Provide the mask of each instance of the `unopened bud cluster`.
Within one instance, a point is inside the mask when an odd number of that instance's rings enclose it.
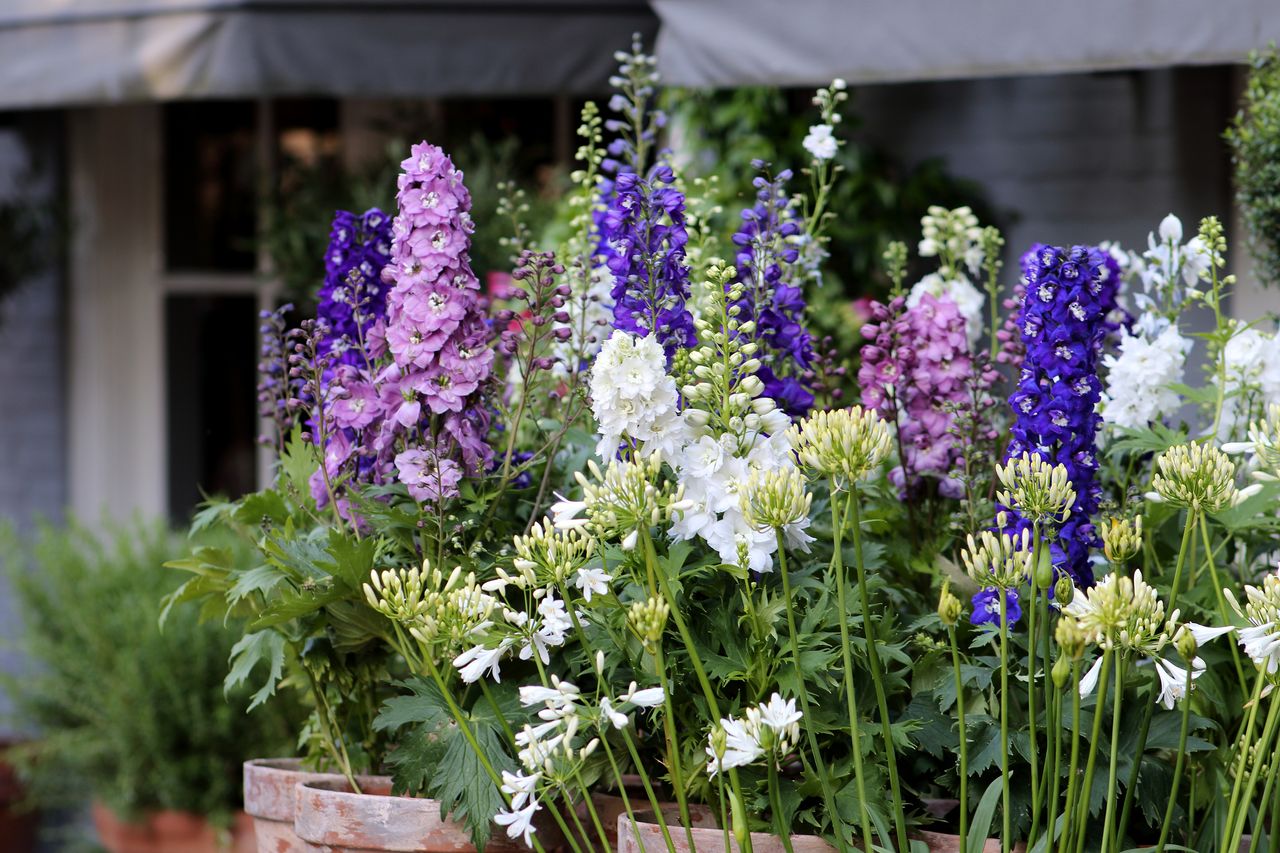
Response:
[[[463,573],[461,567],[455,567],[448,577],[425,561],[422,568],[371,571],[370,582],[363,585],[366,600],[371,607],[394,622],[404,626],[415,639],[426,645],[441,644],[458,645],[479,625],[488,620],[498,604],[497,600],[478,586],[474,573]]]
[[[1069,518],[1076,496],[1065,465],[1048,462],[1037,453],[1024,452],[996,468],[997,477],[1003,489],[997,493],[997,500],[1003,505],[1017,509],[1024,518],[1030,521],[1063,523]]]
[[[939,598],[937,612],[945,627],[949,629],[954,628],[959,621],[962,611],[962,606],[960,601],[950,590],[949,580],[945,580]]]
[[[962,564],[967,574],[980,586],[1007,589],[1018,587],[1029,578],[1032,567],[1033,545],[1030,531],[1025,529],[1020,534],[1000,533],[983,530],[976,539],[972,534],[967,537],[967,546],[961,553]]]
[[[628,625],[635,635],[640,639],[646,650],[652,652],[660,641],[670,614],[670,609],[665,600],[659,597],[653,597],[635,602],[628,609]]]
[[[888,456],[891,448],[890,432],[887,425],[876,412],[856,405],[850,408],[815,412],[792,428],[791,442],[802,465],[819,475],[836,478],[845,486],[860,480],[879,467]]]
[[[1236,501],[1235,465],[1221,449],[1209,444],[1190,443],[1173,447],[1161,454],[1157,461],[1158,470],[1153,479],[1153,491],[1158,500],[1175,506],[1184,507],[1197,512],[1216,512]]]
[[[806,491],[806,479],[797,467],[786,467],[772,470],[757,470],[750,475],[745,491],[741,498],[741,506],[745,520],[752,527],[758,530],[774,529],[778,530],[800,522],[809,516],[813,496]]]
[[[560,583],[570,578],[593,558],[597,549],[597,540],[584,528],[557,530],[548,519],[543,522],[533,524],[528,534],[514,536],[513,545],[515,550],[514,567],[520,574],[523,586],[531,586],[551,582]]]
[[[1142,545],[1142,516],[1131,519],[1110,518],[1108,523],[1101,525],[1104,553],[1107,559],[1114,565],[1119,566],[1136,556],[1140,552]]]
[[[662,462],[660,453],[653,453],[642,459],[612,460],[603,472],[594,460],[588,461],[589,478],[580,471],[574,473],[584,495],[580,501],[560,501],[552,507],[555,526],[562,530],[585,528],[587,532],[602,538],[621,535],[623,548],[634,548],[639,532],[669,521],[672,513],[684,509],[681,485],[659,484]]]
[[[1136,651],[1149,655],[1160,649],[1168,639],[1164,604],[1159,598],[1155,589],[1143,580],[1141,571],[1135,571],[1132,578],[1112,573],[1088,590],[1078,593],[1075,599],[1064,610],[1076,618],[1088,641],[1102,648]]]

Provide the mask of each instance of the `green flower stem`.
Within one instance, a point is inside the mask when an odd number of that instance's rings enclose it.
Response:
[[[1002,789],[1002,852],[1009,853],[1012,849],[1011,814],[1011,794],[1009,764],[1010,760],[1008,714],[1009,683],[1008,672],[1008,611],[1006,590],[998,587],[997,592],[1000,608],[1000,656],[1001,660],[1000,675],[1000,733]]]
[[[1074,659],[1072,666],[1072,675],[1069,683],[1072,694],[1071,748],[1068,768],[1067,789],[1062,813],[1064,825],[1059,837],[1057,853],[1064,853],[1071,848],[1072,833],[1076,826],[1074,819],[1077,773],[1079,766],[1079,751],[1080,709],[1081,701],[1079,686],[1081,663],[1080,659]]]
[[[1277,724],[1280,720],[1280,699],[1273,695],[1269,704],[1269,709],[1262,733],[1256,745],[1257,759],[1249,773],[1248,778],[1237,806],[1238,813],[1229,812],[1227,828],[1229,832],[1226,842],[1220,849],[1227,851],[1237,850],[1243,835],[1259,774],[1264,758],[1269,755]]]
[[[837,498],[838,492],[831,480],[831,509],[833,533],[832,582],[836,586],[840,618],[841,647],[844,682],[854,764],[855,787],[858,794],[860,819],[863,831],[864,852],[873,850],[872,842],[873,832],[868,810],[866,806],[866,790],[860,741],[859,720],[855,690],[855,682],[848,625],[848,609],[846,599],[846,587],[842,556],[842,533],[844,521],[840,515]]]
[[[948,630],[956,692],[956,705],[959,735],[959,853],[967,853],[968,817],[968,794],[967,790],[968,760],[967,729],[965,715],[965,704],[961,666],[955,628],[951,625]]]
[[[1097,687],[1098,693],[1084,775],[1081,788],[1078,794],[1077,819],[1076,853],[1083,853],[1086,837],[1086,827],[1088,820],[1093,779],[1107,691],[1113,652],[1109,649],[1104,649]]]
[[[1051,676],[1048,680],[1049,696],[1047,709],[1046,731],[1052,733],[1052,743],[1047,758],[1046,772],[1042,786],[1042,792],[1048,787],[1047,806],[1047,822],[1045,826],[1047,838],[1044,850],[1052,849],[1058,815],[1061,753],[1061,727],[1059,723],[1061,704],[1061,693]],[[1033,835],[1032,842],[1036,840]]]
[[[609,845],[609,837],[603,825],[591,796],[591,791],[582,776],[580,769],[575,769],[574,778],[582,792],[588,815],[602,845],[607,849]],[[624,800],[625,804],[625,793],[623,793]]]
[[[643,839],[639,832],[638,823],[625,786],[620,768],[607,737],[602,734],[600,741],[614,778],[623,806],[624,812],[631,824],[632,831],[639,851],[644,849]],[[668,853],[676,853],[676,849],[665,826],[665,822],[661,824]]]
[[[1274,766],[1269,769],[1263,791],[1258,805],[1249,849],[1249,853],[1256,853],[1259,847],[1268,810],[1272,803],[1272,792],[1276,775],[1276,769]],[[1273,835],[1268,846],[1274,849],[1277,841],[1274,837],[1274,819],[1273,821],[1272,831]]]
[[[722,718],[719,702],[707,676],[705,669],[666,573],[656,569],[656,552],[649,532],[646,528],[641,533],[651,574],[656,576],[661,591],[670,609],[670,616],[675,623],[709,708],[717,721]],[[737,769],[732,768],[729,773],[734,802],[743,804],[742,791]],[[743,853],[751,853],[750,831],[743,833],[738,840]]]
[[[1234,814],[1239,798],[1244,778],[1249,751],[1257,718],[1257,712],[1265,682],[1265,670],[1259,670],[1251,700],[1248,704],[1248,712],[1235,745],[1235,753],[1239,759],[1234,772],[1234,781],[1226,813],[1229,817]],[[1222,844],[1226,844],[1226,834],[1229,828],[1229,821],[1223,828]]]
[[[685,782],[681,762],[679,742],[675,724],[674,707],[670,689],[664,685],[663,710],[663,722],[667,751],[668,766],[684,830],[691,849],[695,846],[693,836]],[[655,654],[656,668],[665,685],[670,683],[666,677],[667,669],[661,641],[656,644]]]
[[[675,846],[670,834],[665,817],[662,812],[661,804],[653,788],[648,775],[644,770],[638,750],[628,729],[622,729],[623,739],[633,764],[636,768],[639,775],[648,800],[658,823],[665,841],[671,850],[675,851]]]
[[[1223,592],[1223,587],[1218,574],[1209,535],[1207,520],[1203,514],[1199,518],[1205,551],[1205,557],[1209,566],[1220,617],[1223,625],[1231,625],[1232,621]],[[1247,681],[1238,648],[1236,643],[1229,643],[1242,694],[1247,688]]]
[[[899,775],[884,683],[883,671],[875,628],[871,618],[871,609],[862,544],[858,493],[856,483],[851,483],[848,496],[855,554],[855,565],[862,612],[864,633],[883,737],[894,812],[893,816],[899,849],[903,851],[910,850],[910,842],[907,835]],[[847,620],[849,615],[842,607],[842,619]]]
[[[1129,776],[1123,801],[1123,805],[1117,827],[1117,839],[1123,839],[1128,828],[1133,806],[1136,799],[1135,794],[1141,767],[1141,763],[1148,741],[1150,726],[1157,700],[1158,685],[1154,682],[1147,694],[1147,700],[1143,709],[1137,745],[1134,753],[1135,757]]]
[[[1125,667],[1125,660],[1123,656],[1117,656],[1114,668],[1114,685],[1108,782],[1105,810],[1103,839],[1104,850],[1118,851],[1118,840],[1115,836],[1115,812],[1118,777],[1119,742],[1121,719],[1121,708],[1124,691],[1123,682]]]
[[[322,686],[307,667],[303,666],[310,682],[322,728],[322,737],[327,747],[354,793],[361,793],[361,789],[355,777],[345,741],[327,699]]]
[[[1041,546],[1038,523],[1033,522],[1032,543],[1032,568],[1030,574],[1030,592],[1028,612],[1028,674],[1027,687],[1029,731],[1029,758],[1032,808],[1030,838],[1034,839],[1037,835],[1039,820],[1040,783],[1038,762],[1036,692],[1037,648],[1037,618],[1039,599],[1039,589],[1036,577]]]
[[[778,775],[774,758],[771,755],[768,766],[768,785],[774,829],[786,853],[794,853],[789,828],[784,822]]]
[[[1181,542],[1175,566],[1174,576],[1170,594],[1169,613],[1177,609],[1177,602],[1181,587],[1181,581],[1187,554],[1189,550],[1197,521],[1197,514],[1194,510],[1188,509]]]
[[[819,780],[825,806],[831,819],[837,842],[837,848],[843,853],[846,849],[846,829],[838,813],[833,790],[825,760],[818,745],[809,698],[800,673],[800,653],[794,603],[786,558],[784,538],[781,529],[775,532],[778,547],[779,563],[792,657],[800,687],[798,692],[804,719],[804,728],[809,748]]]
[[[567,806],[566,810],[582,842],[584,850],[591,851],[593,847],[591,834],[582,822],[574,807],[572,791],[565,785],[562,796]],[[601,835],[602,843],[607,847],[607,840]],[[565,837],[572,838],[571,834]]]
[[[1186,745],[1188,734],[1194,668],[1188,664],[1187,673],[1186,693],[1183,697],[1179,741],[1172,785],[1155,853],[1163,853],[1170,833],[1180,783],[1185,765]]]

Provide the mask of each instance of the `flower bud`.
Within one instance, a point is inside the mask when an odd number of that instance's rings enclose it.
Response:
[[[1197,642],[1192,632],[1185,625],[1178,628],[1174,638],[1174,645],[1181,657],[1190,664],[1195,659],[1198,648]]]
[[[1064,574],[1060,576],[1054,585],[1054,598],[1059,607],[1065,607],[1071,603],[1074,597],[1075,591],[1075,587],[1070,577]]]
[[[1052,679],[1057,688],[1061,690],[1065,687],[1071,674],[1072,666],[1071,659],[1065,654],[1060,654],[1054,664],[1051,671]]]
[[[944,625],[949,629],[953,629],[959,620],[961,613],[961,602],[949,589],[950,582],[948,578],[944,583],[940,595],[937,612]]]
[[[1050,548],[1046,545],[1039,548],[1034,569],[1034,578],[1036,587],[1043,590],[1049,588],[1054,582],[1054,568],[1052,564],[1052,556]]]
[[[1106,557],[1113,564],[1119,566],[1136,556],[1142,548],[1142,518],[1139,516],[1132,520],[1111,518],[1108,524],[1103,524],[1101,533]]]

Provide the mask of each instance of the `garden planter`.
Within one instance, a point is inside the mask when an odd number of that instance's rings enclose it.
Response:
[[[94,802],[92,809],[92,818],[100,843],[111,853],[252,853],[256,849],[252,819],[244,813],[238,813],[229,832],[219,831],[202,816],[186,812],[168,810],[151,813],[134,822],[123,821],[104,805]]]
[[[365,793],[354,794],[345,780],[324,780],[305,782],[299,786],[294,826],[297,836],[304,844],[303,849],[317,853],[372,853],[386,851],[401,853],[438,853],[475,850],[464,827],[440,816],[440,802],[432,799],[390,795],[391,783],[387,777],[367,777],[359,780]],[[500,828],[495,827],[495,832],[486,848],[487,853],[515,853],[528,850],[517,842],[510,842]],[[539,827],[539,836],[545,848],[551,850],[559,845],[547,828]]]
[[[627,813],[621,796],[597,793],[592,795],[592,801],[610,844],[610,850],[618,850],[618,835],[619,819]],[[689,803],[691,823],[695,828],[716,829],[719,825],[717,817],[712,809],[704,805]],[[652,814],[644,790],[633,791],[628,785],[627,793],[632,809],[638,817],[642,814]],[[664,815],[669,813],[676,816],[676,823],[679,818],[678,805],[674,803],[661,803]],[[590,829],[585,808],[581,808],[584,824]]]
[[[243,766],[243,795],[245,811],[252,817],[257,840],[257,853],[301,853],[307,849],[294,834],[296,787],[300,782],[320,780],[342,780],[340,775],[304,771],[300,759],[258,759],[245,762]]]
[[[617,820],[618,853],[666,853],[667,847],[660,825],[644,821],[646,814],[638,812],[637,817],[639,840],[628,816],[624,814]],[[668,827],[674,846],[679,853],[725,853],[725,834],[719,828],[692,827],[693,847],[689,846],[688,835],[680,825],[678,812],[670,814],[664,809],[663,815],[668,819]],[[836,848],[820,837],[798,835],[791,838],[792,850],[796,853],[832,853]],[[768,833],[751,833],[752,853],[785,853],[785,849],[780,839]],[[731,836],[730,849],[736,853],[740,848]]]
[[[911,837],[926,842],[930,853],[958,853],[961,849],[959,835],[921,830],[911,833]],[[971,853],[1001,853],[1001,843],[999,839],[988,838],[980,851],[971,851]],[[1015,843],[1013,847],[1014,853],[1026,853],[1026,843],[1020,841]]]

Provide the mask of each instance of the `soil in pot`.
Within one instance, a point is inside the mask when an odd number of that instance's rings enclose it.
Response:
[[[312,772],[304,770],[300,759],[257,759],[245,762],[243,766],[243,795],[245,811],[252,819],[257,841],[256,846],[257,853],[304,853],[307,848],[294,834],[294,821],[296,802],[296,787],[300,782],[326,780],[342,780],[340,775]]]
[[[161,811],[150,813],[134,822],[123,821],[105,806],[95,802],[92,808],[92,818],[101,844],[111,853],[253,853],[256,849],[252,820],[248,815],[239,812],[229,832],[219,831],[202,816],[180,811]]]
[[[449,853],[475,850],[464,827],[441,817],[439,801],[431,799],[390,795],[391,781],[385,777],[358,778],[363,794],[354,794],[345,780],[305,782],[299,786],[294,827],[296,835],[307,845],[303,849],[317,853],[381,853],[386,850],[401,853]],[[528,853],[521,843],[509,841],[500,827],[496,827],[485,853]],[[561,838],[548,827],[539,826],[539,837],[547,851],[559,848]]]
[[[633,830],[631,820],[624,814],[619,817],[617,833],[619,853],[665,853],[668,849],[660,826],[655,822],[649,822],[653,817],[653,812],[636,812],[637,826]],[[693,837],[693,846],[690,848],[688,835],[680,824],[678,811],[670,813],[665,808],[663,812],[674,846],[679,853],[725,853],[725,833],[719,828],[692,827],[690,831]],[[836,848],[820,837],[797,835],[790,839],[794,853],[834,853]],[[780,839],[768,833],[751,833],[752,853],[785,853],[785,847]],[[736,841],[730,837],[729,848],[736,853],[740,849]]]

